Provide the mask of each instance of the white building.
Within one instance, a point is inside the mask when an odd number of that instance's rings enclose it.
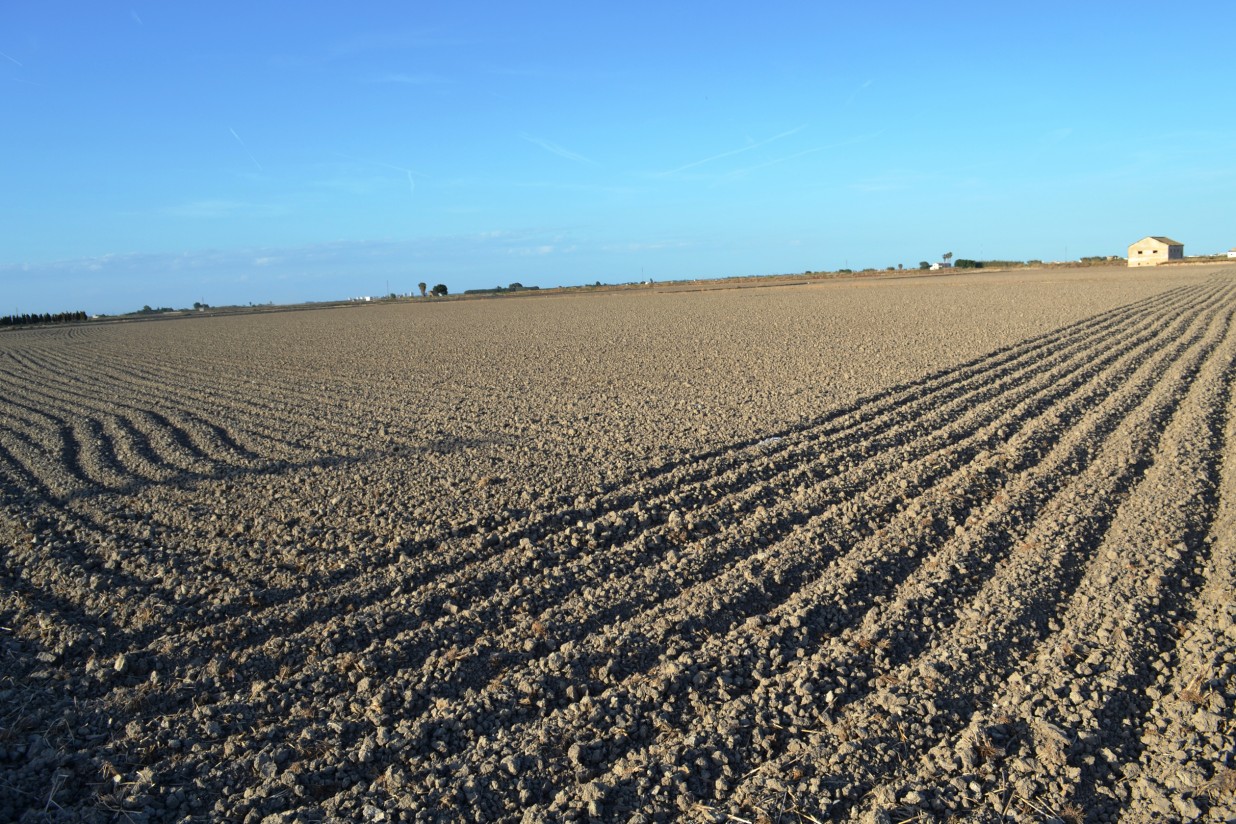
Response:
[[[1159,236],[1148,236],[1128,246],[1128,266],[1133,267],[1158,265],[1171,260],[1183,260],[1183,244],[1170,238]]]

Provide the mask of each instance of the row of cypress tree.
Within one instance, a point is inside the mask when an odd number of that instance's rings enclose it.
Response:
[[[0,316],[0,327],[8,327],[60,323],[75,322],[88,320],[85,311],[75,311],[73,312],[47,313],[28,313]]]

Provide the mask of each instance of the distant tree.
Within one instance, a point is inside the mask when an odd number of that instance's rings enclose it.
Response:
[[[518,282],[514,282],[509,285],[508,289],[512,291],[522,289],[524,288],[522,284]]]
[[[444,296],[448,294],[448,289],[446,285],[442,284],[437,284],[432,288],[431,293],[435,296]]]
[[[942,259],[946,263],[951,260],[953,256],[953,252],[947,252],[943,254]]]
[[[897,267],[898,271],[900,271],[904,270],[904,265],[898,262]]]
[[[983,268],[983,262],[969,259],[958,259],[955,264],[955,268],[968,269],[972,269]]]
[[[926,270],[930,269],[930,263],[924,260],[919,262],[918,267],[921,270]]]
[[[427,293],[427,284],[424,282],[420,282],[418,285],[421,297],[425,297]]]

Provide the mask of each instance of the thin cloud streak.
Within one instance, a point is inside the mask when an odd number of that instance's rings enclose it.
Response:
[[[874,82],[874,79],[869,79],[853,90],[845,102],[845,106],[849,106],[862,91],[872,86]]]
[[[445,36],[430,30],[386,31],[361,34],[335,43],[328,47],[330,55],[336,57],[382,51],[440,47],[458,47],[472,45],[472,41],[452,36]]]
[[[577,162],[596,165],[594,161],[584,156],[544,139],[523,132],[519,132],[518,137],[551,153],[563,158]]]
[[[768,144],[792,135],[802,130],[807,125],[804,124],[761,141],[742,147],[710,156],[658,174],[657,177],[664,177],[676,174],[714,161],[753,150]]]
[[[414,74],[391,73],[371,78],[368,82],[380,84],[390,84],[420,86],[430,86],[443,85],[447,83],[447,79],[438,75],[428,74]]]
[[[233,136],[242,147],[242,148],[248,156],[261,172],[265,170],[250,151],[247,146],[234,129],[229,127],[229,130]]]
[[[425,175],[410,169],[376,161],[366,160],[356,158],[340,153],[335,153],[340,157],[353,162],[376,166],[404,173],[407,177],[409,185],[410,195],[414,196],[416,187],[414,178],[417,176],[425,177]]]
[[[0,52],[0,56],[2,56],[18,66],[24,68],[24,64],[19,61],[11,56],[3,52]]]
[[[815,147],[804,150],[741,169],[735,170],[727,174],[724,178],[731,178],[741,176],[757,170],[823,151],[859,144],[879,135],[881,131],[866,135],[862,135],[843,141]]]

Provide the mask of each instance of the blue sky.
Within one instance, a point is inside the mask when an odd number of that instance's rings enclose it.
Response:
[[[435,3],[41,2],[0,4],[0,152],[0,310],[117,312],[152,305],[289,302],[413,290],[419,280],[461,289],[519,282],[544,286],[907,265],[941,256],[1048,260],[1117,253],[1145,234],[1170,234],[1195,255],[1236,247],[1236,104],[1230,55],[1236,5],[1228,2],[848,3]]]

